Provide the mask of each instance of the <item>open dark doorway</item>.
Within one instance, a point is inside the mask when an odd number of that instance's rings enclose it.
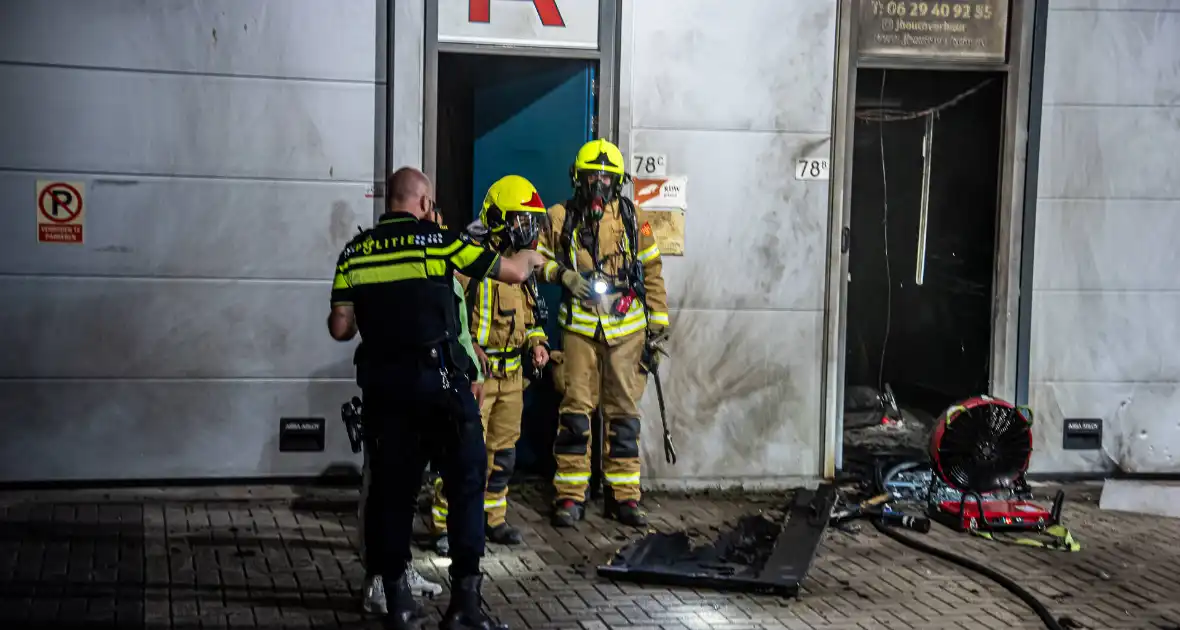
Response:
[[[580,146],[593,137],[597,105],[593,87],[598,62],[573,59],[451,53],[438,54],[438,116],[436,197],[447,224],[459,229],[477,219],[487,188],[498,179],[509,174],[521,175],[533,182],[547,207],[564,201],[571,192],[568,167]],[[517,446],[517,471],[551,476],[554,468],[552,449],[559,399],[547,377],[526,389],[522,434]],[[552,346],[560,347],[560,334],[556,319],[560,291],[555,287],[541,286],[541,295],[551,306],[546,329]]]
[[[845,369],[844,451],[853,459],[865,451],[922,451],[934,419],[953,401],[989,392],[996,242],[1005,79],[1002,73],[860,69],[857,76],[852,185]]]

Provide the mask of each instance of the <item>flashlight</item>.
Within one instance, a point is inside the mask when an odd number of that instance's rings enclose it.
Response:
[[[601,279],[596,279],[593,285],[594,292],[601,295],[606,293],[609,287],[605,280]]]

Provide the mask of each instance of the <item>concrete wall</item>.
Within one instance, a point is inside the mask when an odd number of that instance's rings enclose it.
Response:
[[[678,437],[679,466],[665,465],[653,386],[645,398],[644,453],[647,485],[708,485],[718,482],[780,483],[792,477],[815,477],[822,463],[821,377],[829,182],[797,182],[792,175],[795,158],[830,155],[837,4],[831,0],[745,0],[739,3],[710,0],[633,0],[623,2],[621,43],[620,130],[624,152],[667,153],[669,173],[689,176],[684,258],[666,257],[664,264],[673,317],[672,357],[663,367],[668,411]]]
[[[1170,0],[1052,0],[1048,29],[1044,114],[1037,215],[1031,351],[1031,404],[1038,413],[1033,471],[1070,472],[1107,470],[1115,459],[1128,471],[1147,473],[1180,472],[1180,260],[1176,242],[1180,228],[1180,86],[1180,5]],[[1090,451],[1064,451],[1061,447],[1063,418],[1103,418],[1107,456]]]
[[[337,425],[340,403],[353,393],[350,347],[331,342],[323,328],[334,258],[358,225],[372,222],[373,204],[363,192],[383,168],[385,48],[383,0],[40,0],[4,3],[0,13],[0,191],[0,480],[225,476],[320,473],[331,462],[354,460]],[[34,181],[55,177],[87,184],[85,245],[52,245],[36,243]],[[279,416],[323,416],[330,421],[326,454],[279,455],[276,443]]]

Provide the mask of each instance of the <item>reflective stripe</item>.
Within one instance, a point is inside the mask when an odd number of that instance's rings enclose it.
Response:
[[[547,338],[546,334],[543,328],[539,327],[529,328],[527,335],[527,339],[535,339],[533,338],[545,339]]]
[[[334,277],[333,285],[332,289],[345,289],[350,287],[343,272],[343,266],[338,270]]]
[[[555,257],[554,253],[547,247],[543,243],[538,243],[537,247],[537,251],[547,257],[551,259]]]
[[[604,474],[604,480],[611,485],[636,485],[640,483],[640,473],[636,472],[631,474]]]
[[[464,269],[472,264],[486,251],[484,248],[470,244],[465,244],[461,249],[451,257],[451,261],[458,269]]]
[[[507,498],[501,498],[499,499],[489,500],[485,500],[483,505],[485,510],[493,509],[499,507],[507,507]]]
[[[521,360],[519,356],[513,357],[506,359],[499,357],[489,355],[489,368],[493,371],[513,372],[520,369],[522,365]]]
[[[480,282],[478,290],[479,318],[479,323],[476,336],[476,344],[482,346],[486,345],[489,339],[492,316],[492,290],[491,281],[486,278]]]
[[[669,325],[669,315],[665,312],[660,312],[652,311],[648,313],[648,321],[653,324],[667,326]]]
[[[429,272],[434,271],[428,275],[445,276],[445,263],[440,273],[438,269],[430,269],[421,261],[412,261],[392,264],[384,266],[349,270],[347,277],[348,284],[354,287],[373,284],[377,284],[417,279],[426,279]]]
[[[638,253],[636,257],[640,262],[646,263],[659,257],[660,253],[657,244],[653,243],[652,245]]]
[[[557,473],[554,478],[555,483],[575,484],[582,483],[588,483],[591,475],[588,471],[584,473]]]
[[[642,330],[647,326],[645,319],[641,317],[632,322],[625,322],[624,324],[608,328],[604,326],[604,334],[607,339],[614,339],[626,336]]]
[[[431,511],[433,516],[434,520],[439,521],[445,521],[449,512],[445,508],[433,507]]]
[[[543,267],[543,276],[547,282],[554,282],[558,279],[555,276],[560,266],[553,260],[547,260]]]
[[[425,258],[425,254],[422,250],[414,249],[405,250],[382,254],[374,254],[354,257],[347,260],[341,267],[341,271],[347,271],[351,266],[403,260],[421,260]]]
[[[449,257],[466,244],[461,241],[457,240],[444,247],[428,247],[425,251],[428,256],[444,258]]]

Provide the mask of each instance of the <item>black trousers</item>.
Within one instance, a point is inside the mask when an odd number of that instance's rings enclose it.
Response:
[[[371,478],[365,511],[365,562],[368,572],[398,580],[411,556],[411,540],[417,497],[427,461],[434,461],[443,476],[449,508],[447,521],[452,562],[449,572],[454,579],[478,574],[485,541],[483,499],[486,470],[486,454],[479,410],[468,381],[462,377],[451,377],[452,390],[445,389],[439,369],[420,368],[401,374],[391,374],[363,388],[363,419],[366,447],[372,449],[370,463]]]

